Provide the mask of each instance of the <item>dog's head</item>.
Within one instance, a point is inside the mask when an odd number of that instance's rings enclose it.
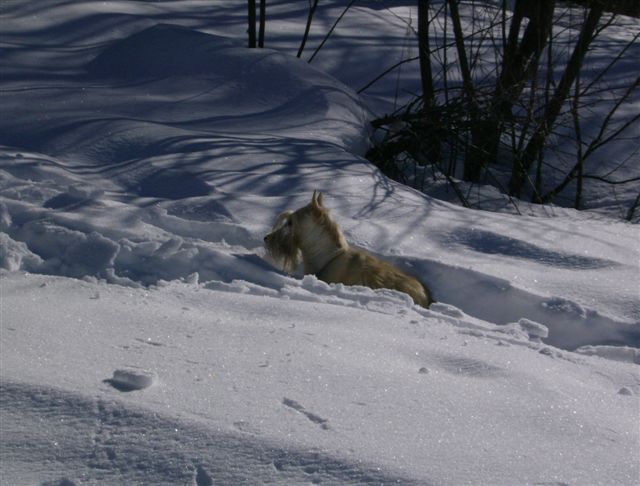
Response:
[[[273,260],[282,265],[284,271],[292,273],[296,270],[301,261],[301,246],[305,236],[309,234],[309,227],[317,226],[318,222],[326,212],[323,206],[323,198],[322,193],[314,191],[311,202],[307,205],[295,211],[286,211],[278,216],[271,232],[264,237],[265,246],[267,253]]]

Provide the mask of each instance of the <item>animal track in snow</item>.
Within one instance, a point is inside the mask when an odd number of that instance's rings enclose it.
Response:
[[[237,422],[233,422],[233,427],[240,432],[247,434],[254,434],[254,435],[259,433],[259,429],[251,424],[247,422],[243,421],[235,421]]]
[[[144,339],[142,338],[135,338],[136,341],[152,346],[160,347],[165,345],[161,342],[153,341],[149,338]]]
[[[76,486],[77,483],[67,478],[63,478],[59,480],[57,480],[47,481],[41,484],[43,485],[40,486]]]
[[[157,377],[155,373],[144,370],[129,368],[115,370],[111,379],[104,380],[104,382],[108,383],[117,390],[123,392],[128,392],[136,390],[141,390],[149,387],[157,381]]]
[[[503,373],[503,369],[479,360],[451,355],[442,355],[437,358],[438,365],[447,372],[458,375],[481,378],[490,378]]]
[[[194,486],[210,486],[214,485],[213,480],[206,470],[201,466],[197,466],[194,479]]]
[[[307,411],[303,406],[294,400],[289,399],[285,397],[281,403],[286,406],[295,410],[300,413],[306,417],[312,422],[319,425],[322,429],[327,430],[330,428],[328,424],[328,420],[322,418],[317,415]]]

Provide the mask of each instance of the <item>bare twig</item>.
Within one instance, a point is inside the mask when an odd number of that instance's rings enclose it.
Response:
[[[311,63],[315,57],[322,48],[326,42],[332,34],[338,24],[347,12],[355,2],[357,0],[351,0],[340,15],[336,20],[320,44],[313,53],[309,59],[307,63]]]
[[[406,63],[415,61],[419,60],[419,56],[413,56],[415,57],[407,58],[395,63],[373,79],[361,88],[357,90],[357,93],[362,93],[378,81],[391,72],[396,69],[400,66]],[[446,54],[447,49],[456,46],[456,42],[452,41],[436,48],[430,50],[429,53],[431,55],[437,52],[442,51]],[[478,33],[473,33],[464,37],[463,39],[469,38]],[[486,30],[493,27],[488,27],[481,30]],[[444,64],[446,65],[446,61]]]
[[[627,179],[618,181],[613,181],[605,178],[601,176],[593,175],[584,175],[583,177],[586,179],[591,179],[598,180],[605,183],[615,185],[621,185],[640,181],[640,176]]]
[[[635,82],[629,85],[622,97],[617,101],[611,111],[607,115],[601,125],[599,132],[586,151],[585,156],[588,156],[596,150],[616,137],[639,119],[640,119],[640,113],[638,113],[608,136],[604,138],[604,134],[613,116],[617,111],[618,109],[640,85],[640,76],[638,76],[635,81]]]
[[[623,58],[625,54],[628,50],[640,37],[640,32],[637,32],[634,36],[616,56],[597,74],[591,82],[584,87],[581,94],[583,95],[590,94],[590,90],[595,84],[601,80],[601,79],[619,60]]]
[[[403,64],[415,61],[419,59],[419,56],[413,56],[415,57],[408,58],[400,61],[394,64],[388,68],[364,86],[356,91],[358,93],[362,93],[374,84],[379,80]]]
[[[310,3],[309,13],[307,19],[306,25],[303,37],[301,44],[297,53],[297,57],[300,58],[301,56],[307,41],[314,14],[318,4],[318,0],[313,0],[313,3]]]

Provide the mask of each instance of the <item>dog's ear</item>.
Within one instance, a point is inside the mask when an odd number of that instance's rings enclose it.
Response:
[[[323,197],[322,193],[318,191],[314,191],[312,198],[311,204],[313,209],[321,209],[323,206]]]

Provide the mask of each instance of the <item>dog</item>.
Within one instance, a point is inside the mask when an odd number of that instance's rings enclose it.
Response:
[[[411,296],[415,303],[426,308],[430,306],[433,300],[430,290],[415,278],[404,273],[392,265],[348,244],[340,228],[331,218],[328,211],[324,206],[322,193],[314,191],[311,202],[307,205],[295,211],[286,211],[278,216],[271,232],[264,237],[265,250],[274,261],[281,263],[284,271],[294,273],[302,260],[305,274],[313,274],[323,282],[365,286],[375,289],[382,288],[398,290]]]

